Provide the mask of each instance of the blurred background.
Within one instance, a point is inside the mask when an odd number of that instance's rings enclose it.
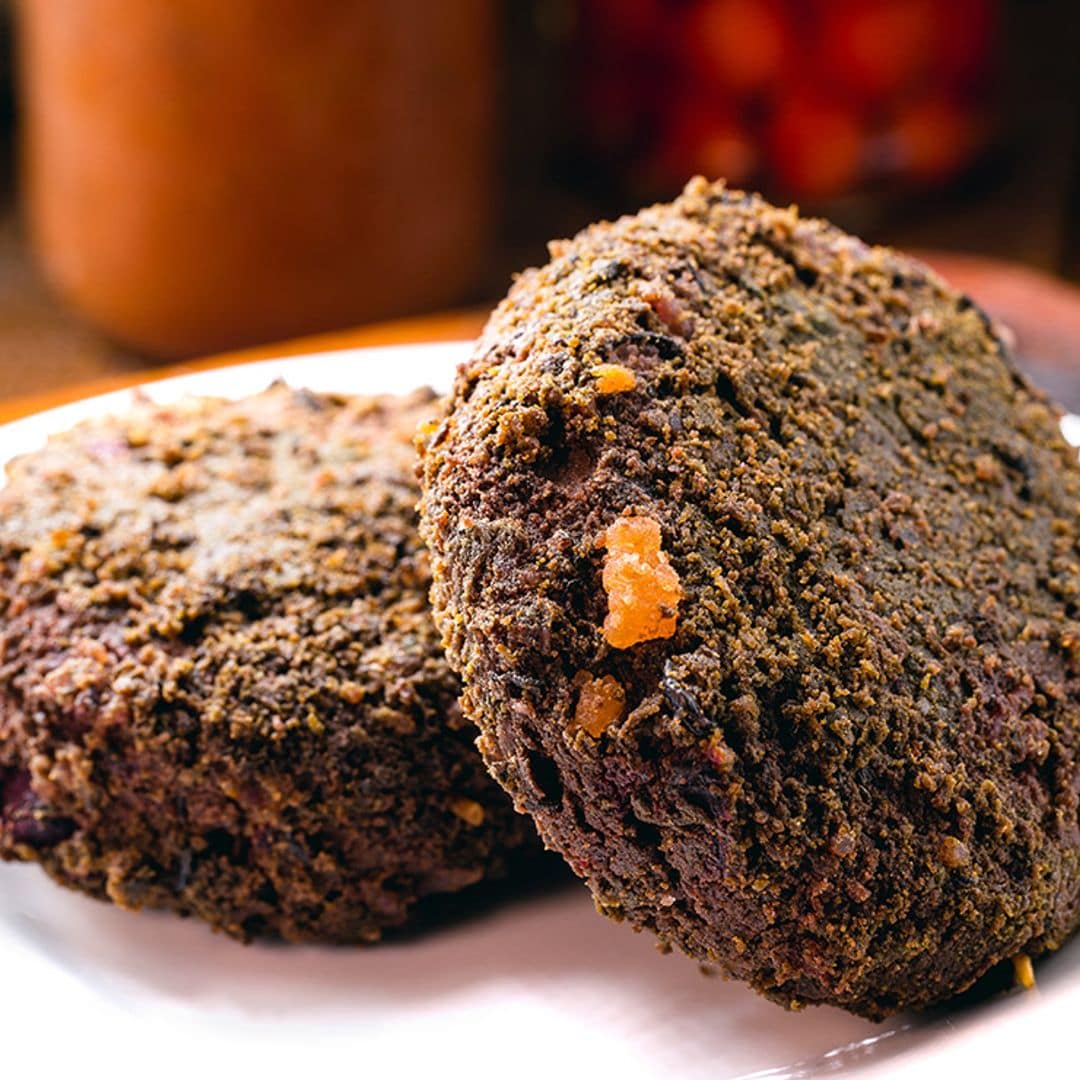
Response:
[[[689,176],[701,172],[822,214],[871,240],[917,249],[1020,331],[1026,351],[1067,396],[1080,374],[1080,252],[1080,3],[1069,0],[393,0],[0,0],[0,397],[23,395],[157,363],[403,316],[490,304],[504,292],[512,270],[543,260],[546,239],[676,193]]]

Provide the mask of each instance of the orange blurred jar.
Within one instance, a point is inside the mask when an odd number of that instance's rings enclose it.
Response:
[[[17,9],[22,88],[24,197],[33,246],[59,293],[112,336],[140,349],[165,356],[204,352],[453,303],[469,293],[483,267],[491,224],[494,32],[492,0],[125,0],[20,0]]]

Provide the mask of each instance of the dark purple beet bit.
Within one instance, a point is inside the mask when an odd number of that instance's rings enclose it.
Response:
[[[50,815],[47,806],[38,797],[32,787],[29,773],[24,769],[0,771],[0,833],[6,833],[10,844],[21,844],[37,848],[53,847],[71,836],[75,829],[75,823],[69,818]]]

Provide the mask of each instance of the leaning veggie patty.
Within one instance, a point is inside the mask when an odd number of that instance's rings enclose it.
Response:
[[[1058,427],[1058,412],[1013,369],[1008,347],[981,312],[919,263],[745,194],[695,180],[679,199],[553,245],[551,262],[520,277],[460,373],[443,421],[422,437],[422,529],[433,553],[434,609],[490,770],[590,887],[599,908],[788,1004],[833,1003],[873,1017],[946,999],[1005,957],[1057,948],[1080,921],[1077,734],[1080,720],[1079,468]]]

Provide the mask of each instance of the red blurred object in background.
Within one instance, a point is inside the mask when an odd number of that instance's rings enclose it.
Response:
[[[780,105],[773,115],[767,133],[769,160],[775,179],[785,191],[817,198],[835,196],[851,188],[859,178],[864,146],[863,133],[856,113],[849,105],[800,93]]]
[[[929,183],[945,180],[959,170],[977,148],[980,136],[978,122],[969,109],[941,99],[929,99],[905,104],[898,112],[892,133],[898,167],[913,178]]]
[[[656,155],[655,161],[657,182],[662,185],[669,176],[695,173],[726,178],[733,184],[746,184],[758,169],[759,150],[752,136],[733,118],[717,109],[699,105],[682,109],[673,120]]]
[[[819,30],[821,75],[834,80],[858,101],[886,100],[911,87],[925,71],[933,50],[936,14],[942,5],[929,0],[835,0],[821,4],[822,17]]]
[[[949,0],[936,6],[938,48],[935,54],[936,75],[948,85],[963,92],[979,84],[986,76],[997,47],[1001,16],[1000,5],[990,0]]]
[[[627,199],[668,194],[694,171],[763,189],[780,198],[828,199],[866,189],[917,189],[946,183],[971,166],[993,134],[993,97],[987,93],[996,61],[999,2],[989,0],[580,0],[577,71],[582,71],[584,156],[606,180],[623,180]]]
[[[739,93],[763,90],[776,82],[792,60],[792,27],[785,19],[782,5],[772,0],[714,0],[693,7],[686,22],[686,47],[704,81],[717,83]]]

